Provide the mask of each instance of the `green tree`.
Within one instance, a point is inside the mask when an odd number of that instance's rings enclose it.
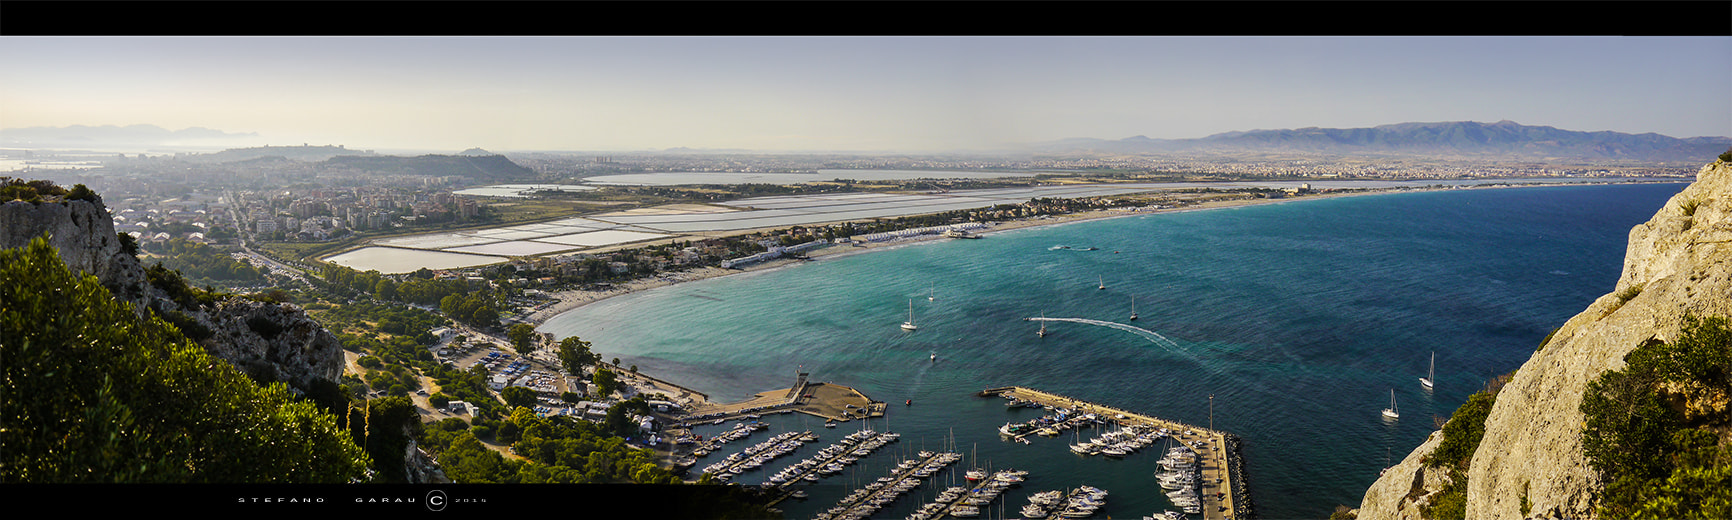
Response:
[[[610,396],[615,392],[620,389],[620,384],[615,373],[605,368],[598,368],[593,375],[592,381],[595,385],[597,390],[597,397],[604,398]]]
[[[509,408],[532,408],[536,405],[537,397],[535,392],[528,388],[520,386],[510,386],[500,391],[500,395]]]
[[[568,374],[580,375],[586,367],[599,363],[600,359],[599,355],[591,351],[591,343],[587,342],[576,336],[569,336],[560,341],[558,355],[562,366]]]
[[[507,332],[507,338],[512,344],[514,348],[520,355],[527,356],[536,349],[536,333],[532,325],[521,323],[510,325]]]
[[[256,482],[349,482],[363,478],[370,458],[339,426],[336,418],[311,401],[296,398],[284,384],[258,385],[228,363],[213,357],[154,314],[141,319],[128,304],[116,300],[92,275],[74,276],[44,239],[35,239],[25,248],[0,251],[0,354],[5,398],[0,400],[0,422],[7,430],[0,438],[0,481],[28,483],[129,482],[249,483]]]
[[[483,305],[476,309],[470,317],[469,323],[474,326],[481,328],[490,328],[498,325],[498,312],[489,306]]]
[[[1705,318],[1686,317],[1681,336],[1672,343],[1652,339],[1625,355],[1625,369],[1605,372],[1587,385],[1580,408],[1586,421],[1582,434],[1583,452],[1606,486],[1600,497],[1600,516],[1611,518],[1714,518],[1732,515],[1732,463],[1714,433],[1732,427],[1724,396],[1732,392],[1732,322],[1720,317]]]

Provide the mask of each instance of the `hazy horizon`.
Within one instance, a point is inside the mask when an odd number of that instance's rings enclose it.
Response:
[[[1198,138],[1223,132],[1312,127],[1356,128],[1408,122],[1501,121],[1587,132],[1656,133],[1676,138],[1732,135],[1732,38],[1718,37],[624,37],[10,37],[0,38],[0,59],[10,74],[0,78],[0,128],[154,125],[172,131],[197,127],[246,136],[202,140],[209,148],[340,143],[349,148],[400,151],[658,151],[680,148],[778,153],[986,152],[1069,138]]]

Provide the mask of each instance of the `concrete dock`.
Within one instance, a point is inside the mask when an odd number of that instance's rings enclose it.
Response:
[[[752,414],[779,413],[785,411],[799,412],[838,422],[845,422],[850,420],[884,416],[885,403],[874,401],[855,389],[832,383],[804,383],[795,387],[762,392],[749,399],[733,403],[697,405],[683,419],[694,424],[718,419],[729,420]]]
[[[1083,413],[1093,413],[1099,418],[1127,425],[1145,425],[1169,430],[1175,439],[1186,442],[1204,441],[1201,447],[1197,448],[1203,485],[1199,490],[1204,519],[1211,520],[1250,518],[1251,512],[1248,503],[1244,503],[1244,490],[1235,488],[1243,485],[1237,450],[1239,444],[1236,435],[1168,420],[1019,386],[984,389],[980,396],[1009,396],[1058,408],[1076,409]]]

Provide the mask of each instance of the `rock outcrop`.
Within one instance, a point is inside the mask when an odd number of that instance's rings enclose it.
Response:
[[[1423,456],[1432,452],[1442,442],[1443,434],[1439,431],[1432,433],[1422,445],[1417,448],[1399,463],[1387,469],[1367,492],[1358,511],[1358,518],[1396,519],[1413,520],[1424,518],[1420,511],[1438,495],[1446,484],[1447,469],[1426,467],[1421,461]]]
[[[14,200],[0,205],[0,248],[20,248],[46,233],[63,261],[73,270],[95,275],[117,298],[130,303],[142,314],[148,308],[162,314],[179,313],[212,333],[197,342],[214,356],[229,361],[256,380],[284,382],[303,392],[313,391],[322,382],[334,383],[340,378],[343,365],[342,346],[335,336],[292,304],[265,303],[241,297],[222,298],[209,305],[185,307],[148,282],[145,270],[137,257],[124,251],[111,217],[99,196],[94,201],[78,200],[33,203]]]
[[[1631,229],[1623,273],[1613,292],[1601,297],[1558,329],[1501,390],[1485,422],[1485,434],[1467,472],[1466,518],[1595,518],[1600,480],[1581,451],[1584,416],[1579,410],[1586,385],[1606,370],[1622,369],[1624,356],[1649,339],[1676,340],[1687,316],[1732,316],[1732,165],[1719,160],[1702,168],[1695,182],[1667,202],[1650,221]],[[1413,509],[1417,460],[1435,448],[1439,435],[1435,435],[1382,477],[1367,492],[1358,518],[1419,518]],[[1443,487],[1424,477],[1417,496]]]
[[[133,303],[136,309],[146,301],[144,272],[136,256],[122,253],[122,245],[115,231],[111,217],[100,197],[93,201],[80,200],[34,203],[16,200],[0,204],[0,248],[10,249],[24,247],[34,238],[48,235],[50,245],[58,250],[61,258],[72,270],[93,274],[118,298]]]

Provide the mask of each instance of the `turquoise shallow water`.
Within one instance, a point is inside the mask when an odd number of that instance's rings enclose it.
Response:
[[[1032,492],[1088,484],[1113,492],[1105,515],[1135,518],[1169,508],[1153,479],[1158,452],[1118,459],[1078,458],[1065,448],[1070,439],[1034,439],[1031,446],[1000,441],[996,426],[1040,415],[1034,410],[1007,411],[1000,400],[973,397],[985,386],[1022,385],[1198,425],[1209,424],[1209,395],[1214,395],[1214,426],[1243,437],[1249,485],[1257,511],[1264,518],[1323,518],[1338,504],[1355,505],[1390,458],[1400,459],[1434,429],[1432,415],[1446,416],[1489,378],[1518,368],[1548,332],[1614,287],[1630,227],[1646,220],[1684,183],[1440,191],[1315,200],[1236,208],[1136,216],[994,233],[983,239],[922,243],[657,289],[605,300],[550,319],[541,330],[589,339],[597,352],[727,401],[790,384],[796,371],[857,388],[876,399],[899,404],[873,426],[903,433],[902,441],[814,489],[810,500],[783,503],[791,518],[806,518],[835,504],[853,481],[880,477],[902,452],[939,447],[947,438],[985,464],[1031,470],[1028,482],[1007,497],[1012,517]],[[877,515],[899,519],[944,487],[927,485]],[[817,428],[825,446],[848,429],[826,430],[797,414],[773,417],[775,428]],[[818,449],[812,446],[736,481],[753,484]],[[1428,393],[1417,384],[1435,350],[1438,386]],[[1399,422],[1380,419],[1393,388],[1403,415]],[[1029,317],[1057,318],[1043,339]],[[911,299],[919,331],[902,331]],[[1140,320],[1127,320],[1133,295]]]

